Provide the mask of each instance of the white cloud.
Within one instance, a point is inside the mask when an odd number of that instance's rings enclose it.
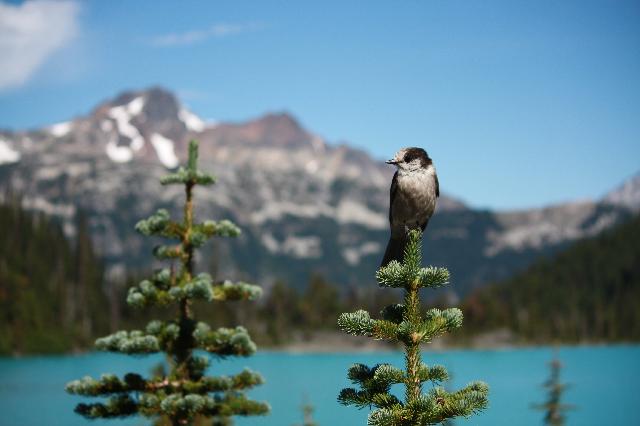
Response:
[[[150,40],[150,44],[157,47],[165,47],[189,45],[205,41],[212,38],[220,38],[243,33],[256,31],[262,28],[262,25],[254,23],[244,24],[230,24],[220,23],[213,25],[206,29],[194,30],[178,33],[170,33],[154,37]]]
[[[74,1],[64,1],[34,0],[18,5],[0,4],[0,90],[21,86],[29,80],[37,69],[55,52],[63,47],[72,40],[78,31],[78,20],[79,5]]]

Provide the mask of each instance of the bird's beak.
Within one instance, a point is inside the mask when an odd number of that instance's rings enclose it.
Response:
[[[388,164],[392,164],[394,165],[398,164],[398,161],[394,159],[389,159],[391,160],[384,161]]]

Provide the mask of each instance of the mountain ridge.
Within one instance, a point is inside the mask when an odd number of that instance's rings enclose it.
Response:
[[[238,259],[238,264],[219,263],[220,272],[231,275],[246,271],[246,278],[261,280],[266,285],[280,278],[300,287],[312,272],[321,272],[333,281],[351,285],[370,285],[387,237],[388,188],[393,169],[371,158],[365,151],[331,143],[303,127],[289,112],[270,113],[246,122],[208,124],[183,106],[173,94],[157,86],[147,90],[127,91],[97,105],[90,114],[35,131],[0,131],[0,190],[21,193],[25,207],[60,216],[69,235],[73,234],[73,216],[79,207],[89,215],[93,240],[109,267],[110,276],[116,277],[128,270],[154,266],[148,252],[151,247],[131,231],[134,223],[181,194],[172,188],[161,188],[156,179],[185,160],[188,139],[200,139],[202,167],[218,175],[218,185],[203,194],[200,209],[206,216],[231,217],[246,231],[236,243],[216,244],[216,250]],[[479,211],[443,194],[425,237],[431,263],[450,266],[458,280],[457,292],[461,295],[489,280],[502,279],[538,257],[551,253],[571,241],[598,233],[637,211],[635,182],[622,192],[627,195],[516,212]]]

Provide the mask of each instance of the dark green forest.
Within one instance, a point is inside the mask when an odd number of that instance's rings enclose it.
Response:
[[[81,211],[76,218],[77,235],[71,241],[66,238],[59,224],[42,214],[33,213],[22,210],[18,198],[4,205],[0,205],[0,302],[0,353],[42,353],[66,351],[91,345],[95,336],[105,332],[108,328],[108,313],[104,311],[108,304],[102,288],[103,277],[101,264],[94,254],[87,230],[87,218]]]
[[[162,318],[163,312],[150,310],[145,316],[127,306],[125,289],[141,280],[142,276],[130,276],[125,282],[105,284],[101,262],[94,253],[87,230],[87,217],[80,211],[76,216],[76,236],[66,239],[58,222],[44,215],[21,210],[19,200],[0,206],[0,310],[0,354],[63,352],[90,349],[95,338],[121,327],[141,327],[151,318]],[[640,216],[596,237],[580,241],[551,259],[541,260],[508,280],[490,285],[473,293],[462,302],[466,326],[450,336],[448,343],[464,344],[474,335],[499,329],[510,329],[518,343],[567,343],[589,341],[640,341]],[[345,287],[328,281],[320,275],[312,274],[300,291],[283,282],[275,282],[258,304],[235,302],[243,306],[230,307],[225,304],[194,306],[197,315],[212,324],[226,326],[241,323],[247,327],[259,345],[275,347],[310,338],[318,331],[338,332],[336,322],[339,313],[356,309],[378,312],[385,306],[400,301],[400,293],[391,289]],[[451,276],[455,283],[455,269]]]
[[[503,282],[486,287],[469,296],[462,307],[465,316],[465,333],[471,334],[489,330],[507,327],[520,339],[532,343],[600,341],[636,341],[640,339],[640,215],[595,237],[579,241],[553,258],[539,261],[523,272]]]
[[[142,314],[132,309],[125,303],[126,289],[142,280],[142,276],[130,276],[123,282],[105,283],[101,261],[94,253],[87,229],[87,217],[80,211],[76,218],[77,236],[66,239],[59,222],[43,214],[26,211],[21,208],[19,198],[0,206],[0,310],[2,317],[0,324],[0,354],[55,353],[91,349],[95,338],[121,327],[142,327],[151,318],[162,318],[166,313],[159,309]],[[211,306],[195,304],[194,309],[200,317],[214,324],[228,326],[242,321],[256,336],[257,343],[275,346],[289,342],[296,335],[304,338],[314,331],[336,329],[336,318],[347,306],[366,305],[377,311],[394,299],[394,295],[373,298],[370,292],[353,291],[346,299],[340,296],[338,288],[317,275],[312,275],[303,293],[292,289],[283,282],[276,282],[259,306],[239,301],[234,303],[245,304],[236,309],[225,304]]]

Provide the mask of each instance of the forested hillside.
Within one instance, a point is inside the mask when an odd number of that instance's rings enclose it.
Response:
[[[596,237],[578,242],[552,259],[540,261],[521,273],[501,283],[489,286],[472,294],[464,304],[466,332],[473,333],[508,327],[519,337],[531,342],[574,341],[619,341],[640,339],[640,215]]]
[[[58,352],[88,346],[96,334],[105,332],[108,327],[108,304],[101,287],[102,279],[102,267],[94,255],[87,229],[87,218],[79,213],[76,219],[77,235],[72,242],[66,239],[59,224],[44,215],[21,210],[19,200],[0,206],[0,299],[0,353]]]
[[[55,219],[20,209],[18,199],[0,206],[0,343],[0,353],[47,353],[91,348],[94,339],[117,325],[141,326],[147,318],[133,313],[124,303],[124,283],[104,283],[101,263],[94,255],[87,231],[87,218],[80,212],[75,220],[78,231],[71,239],[65,238],[60,225]],[[464,301],[465,329],[452,336],[453,341],[464,340],[480,333],[507,328],[516,336],[516,342],[540,342],[619,341],[640,340],[640,215],[634,219],[595,238],[580,241],[550,260],[541,260],[517,276],[475,292]],[[194,307],[208,321],[224,325],[242,321],[254,333],[259,344],[279,346],[310,337],[317,331],[336,331],[335,320],[340,311],[364,308],[376,313],[383,305],[396,301],[398,295],[391,290],[371,297],[378,287],[345,289],[316,274],[307,276],[303,291],[278,281],[258,306],[244,306],[237,312],[219,306],[213,310]],[[128,285],[140,280],[129,276]],[[108,299],[103,289],[111,289]]]

